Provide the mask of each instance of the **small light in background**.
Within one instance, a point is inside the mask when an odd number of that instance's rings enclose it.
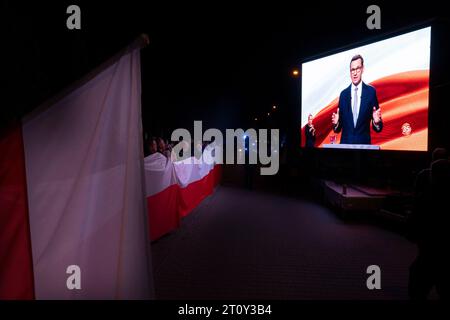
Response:
[[[292,71],[292,75],[295,77],[298,77],[299,75],[299,70],[295,69]]]
[[[274,104],[272,107],[273,110],[276,110],[277,108],[276,104],[275,106]]]

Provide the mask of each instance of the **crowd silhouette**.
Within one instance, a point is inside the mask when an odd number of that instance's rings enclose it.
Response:
[[[450,211],[449,199],[450,195],[450,164],[447,149],[439,148],[433,151],[431,165],[419,173],[415,181],[414,209],[409,222],[411,238],[415,241],[418,247],[418,255],[410,267],[409,286],[409,297],[414,300],[427,300],[434,287],[441,300],[449,300],[449,254],[448,245],[449,241],[448,228],[448,223]]]

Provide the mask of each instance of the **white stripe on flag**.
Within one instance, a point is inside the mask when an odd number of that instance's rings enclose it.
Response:
[[[151,270],[143,169],[141,114],[140,53],[138,48],[120,57],[118,61],[38,115],[23,121],[23,128],[32,250],[36,299],[144,299],[153,297],[153,286]],[[68,290],[66,283],[68,276],[65,271],[69,265],[78,265],[81,269],[81,290]]]

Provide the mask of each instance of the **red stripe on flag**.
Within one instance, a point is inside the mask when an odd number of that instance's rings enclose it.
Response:
[[[199,180],[191,183],[183,189],[177,184],[172,185],[160,192],[147,198],[149,221],[150,237],[152,241],[157,239],[179,227],[181,218],[185,217],[209,195],[213,193],[215,186],[219,185],[222,169],[221,165],[216,165],[206,176]]]
[[[180,217],[185,217],[196,207],[208,196],[213,193],[214,189],[214,181],[215,171],[213,168],[206,176],[201,179],[190,184],[184,188],[180,188],[180,195],[178,205],[178,211]]]
[[[148,209],[149,217],[148,221],[151,240],[155,240],[175,229],[179,226],[178,207],[178,185],[175,184],[154,195],[147,198]]]
[[[0,299],[34,299],[34,291],[32,259],[28,215],[27,194],[24,152],[21,127],[17,126],[9,131],[0,138]]]

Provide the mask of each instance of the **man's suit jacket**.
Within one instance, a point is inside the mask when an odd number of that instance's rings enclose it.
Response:
[[[379,110],[379,106],[375,88],[369,85],[366,85],[363,81],[362,86],[362,93],[360,107],[356,126],[354,125],[351,101],[351,85],[342,91],[339,98],[339,121],[337,126],[333,128],[334,132],[339,133],[342,129],[341,144],[371,144],[370,125],[372,122],[373,129],[377,132],[381,132],[383,125],[381,120],[377,127],[373,125],[372,120],[373,109],[374,105]]]

